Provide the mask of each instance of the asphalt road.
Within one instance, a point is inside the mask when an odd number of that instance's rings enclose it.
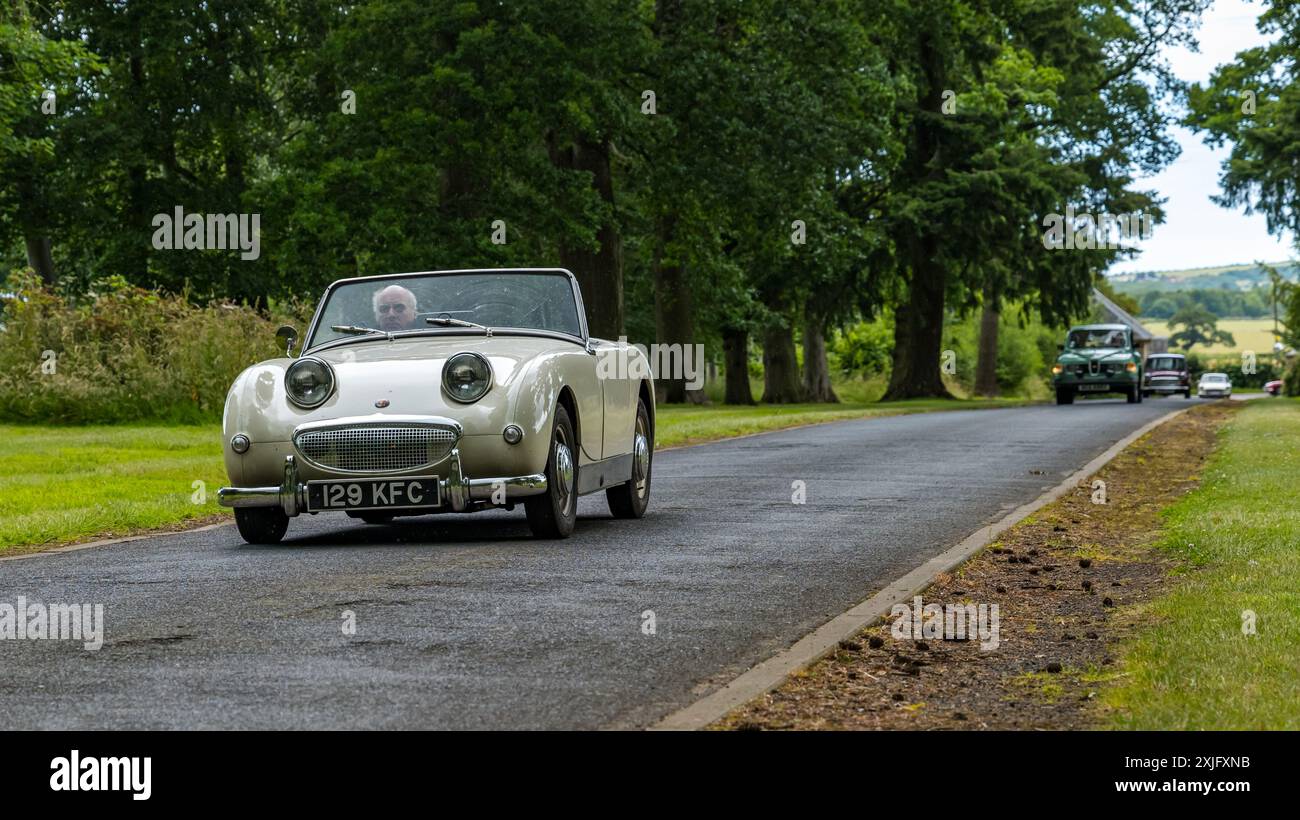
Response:
[[[650,511],[642,521],[614,521],[605,509],[603,494],[582,499],[576,536],[558,543],[531,540],[522,512],[404,519],[390,527],[366,526],[340,516],[299,517],[281,547],[250,547],[232,526],[0,563],[0,602],[103,603],[107,640],[98,652],[73,641],[0,639],[0,728],[556,728],[645,726],[774,653],[1007,510],[1031,500],[1146,421],[1196,400],[1164,399],[1131,406],[1119,401],[924,414],[830,424],[657,453]],[[791,503],[794,481],[806,483],[806,504]],[[344,611],[355,613],[355,636],[343,634]],[[653,611],[655,635],[643,632],[645,611]]]

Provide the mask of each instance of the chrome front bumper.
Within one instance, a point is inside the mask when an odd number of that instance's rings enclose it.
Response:
[[[526,497],[546,493],[547,481],[545,474],[491,478],[467,478],[462,470],[459,449],[453,449],[442,468],[447,476],[439,480],[440,494],[453,511],[462,512],[472,507],[495,506],[494,496],[503,492],[506,503]],[[307,484],[298,480],[295,456],[289,454],[285,459],[283,479],[279,486],[255,487],[223,487],[218,490],[219,505],[227,507],[268,507],[281,506],[287,515],[294,516],[307,511]],[[445,506],[429,508],[430,512],[444,510]]]

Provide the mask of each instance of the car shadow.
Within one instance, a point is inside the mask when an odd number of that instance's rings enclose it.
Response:
[[[340,548],[374,546],[393,547],[406,546],[419,549],[452,547],[479,544],[535,541],[539,545],[564,542],[556,539],[546,540],[534,538],[524,516],[510,513],[487,514],[478,513],[463,515],[437,515],[400,517],[387,524],[367,524],[348,518],[333,518],[333,525],[323,524],[327,528],[295,537],[292,522],[289,532],[281,543],[274,545],[252,545],[240,543],[238,547],[262,551],[313,548]],[[567,540],[571,542],[603,531],[622,522],[608,514],[584,516],[580,513],[575,531]]]

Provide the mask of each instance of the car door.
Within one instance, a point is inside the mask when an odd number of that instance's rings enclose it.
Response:
[[[633,448],[633,433],[635,422],[637,386],[639,382],[638,363],[644,361],[636,349],[624,342],[612,342],[605,340],[595,340],[598,344],[597,355],[601,360],[599,370],[602,376],[604,416],[603,459],[630,453]]]

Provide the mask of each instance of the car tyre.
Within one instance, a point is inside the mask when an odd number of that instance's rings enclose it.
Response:
[[[1142,399],[1142,392],[1136,387],[1132,387],[1127,390],[1126,395],[1126,402],[1132,404],[1140,403]]]
[[[576,522],[578,459],[578,446],[569,414],[564,405],[557,405],[545,473],[547,480],[547,491],[543,494],[529,497],[525,501],[525,509],[530,527],[535,537],[551,539],[564,538],[572,533]]]
[[[235,509],[236,525],[241,536],[248,544],[275,544],[280,542],[287,530],[289,518],[282,508],[278,507],[243,507]]]
[[[1074,391],[1069,388],[1058,387],[1056,390],[1056,405],[1069,405],[1073,403],[1074,399]]]
[[[1190,390],[1186,390],[1185,392],[1184,390],[1184,397],[1185,399],[1189,399],[1193,396],[1192,395]]]
[[[653,436],[649,420],[649,412],[643,400],[639,400],[634,434],[632,475],[629,481],[606,490],[607,503],[612,515],[620,519],[637,519],[643,516],[648,505],[650,489],[653,449]]]

